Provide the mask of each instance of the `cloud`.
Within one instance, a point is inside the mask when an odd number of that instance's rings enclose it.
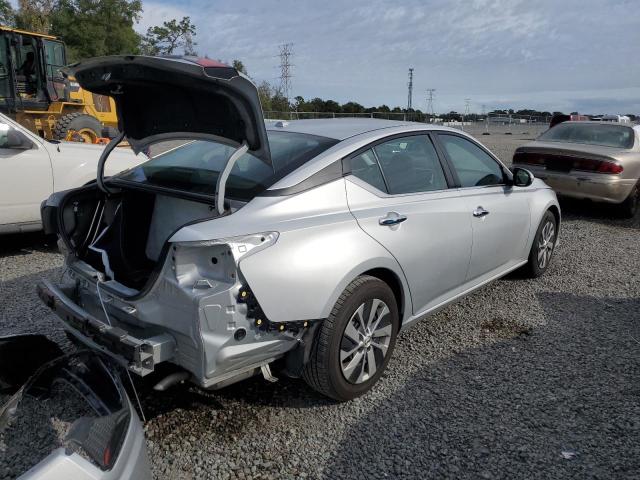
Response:
[[[436,88],[437,104],[442,110],[459,109],[467,96],[478,106],[504,97],[534,108],[550,104],[609,109],[637,105],[637,99],[617,96],[621,90],[640,86],[640,62],[635,61],[640,40],[640,17],[637,13],[637,3],[629,0],[563,0],[541,0],[534,2],[521,0],[365,0],[308,2],[297,0],[235,0],[167,2],[144,2],[145,10],[139,30],[167,19],[189,15],[196,25],[199,53],[226,60],[241,59],[256,80],[278,81],[278,44],[294,42],[292,95],[331,98],[341,101],[353,100],[368,105],[403,105],[406,101],[407,68],[414,67],[414,105],[424,108],[426,88]],[[591,92],[599,103],[595,103],[578,92]]]
[[[165,21],[173,19],[180,19],[185,16],[189,16],[189,13],[185,9],[178,7],[171,3],[147,2],[143,2],[143,13],[140,22],[134,27],[139,33],[144,34],[149,27],[160,25]]]

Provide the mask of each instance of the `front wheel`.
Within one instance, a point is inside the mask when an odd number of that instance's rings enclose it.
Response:
[[[557,222],[555,216],[551,211],[547,211],[541,221],[532,245],[527,263],[524,268],[525,271],[530,278],[536,278],[541,276],[547,269],[550,263],[553,252],[556,245],[557,237]]]
[[[346,401],[359,396],[370,390],[380,377],[385,369],[393,351],[399,326],[399,317],[397,305],[394,295],[388,285],[375,277],[361,276],[352,282],[345,290],[336,303],[329,317],[323,322],[313,344],[310,358],[304,370],[303,377],[310,386],[319,392],[338,401]]]

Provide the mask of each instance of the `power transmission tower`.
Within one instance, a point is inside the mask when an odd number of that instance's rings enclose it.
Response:
[[[408,91],[408,95],[407,112],[412,109],[412,101],[413,81],[413,73],[414,69],[413,68],[409,68],[409,72]]]
[[[430,117],[430,122],[433,122],[433,120],[435,116],[433,104],[434,98],[434,94],[436,90],[437,89],[427,89],[427,106],[426,113],[431,116]]]
[[[291,57],[293,56],[293,43],[287,43],[279,45],[280,69],[281,70],[280,77],[280,89],[282,94],[289,103],[289,97],[291,85],[291,80],[293,76],[292,71]]]
[[[465,105],[464,116],[468,116],[470,112],[470,105],[471,99],[467,98],[465,100]]]

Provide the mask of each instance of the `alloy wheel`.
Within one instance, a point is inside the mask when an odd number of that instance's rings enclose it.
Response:
[[[538,264],[541,269],[545,269],[550,261],[554,246],[555,238],[555,224],[551,221],[547,221],[544,226],[541,232],[540,238],[538,242]]]
[[[359,306],[348,321],[342,336],[340,348],[340,366],[345,379],[352,384],[359,384],[371,379],[382,366],[388,351],[391,340],[392,330],[391,316],[389,308],[384,301],[374,298],[363,303]]]

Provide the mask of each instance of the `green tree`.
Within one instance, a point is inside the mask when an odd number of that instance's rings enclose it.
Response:
[[[272,110],[271,100],[272,94],[272,87],[268,82],[264,81],[257,86],[258,94],[261,104],[264,113]]]
[[[234,58],[232,65],[237,71],[242,73],[248,76],[248,73],[245,66],[242,61],[235,59]]]
[[[88,57],[118,54],[134,54],[139,53],[140,36],[133,30],[133,25],[139,20],[142,9],[142,4],[140,0],[61,0],[51,14],[51,32],[65,41],[67,46],[69,61],[76,61]]]
[[[16,17],[16,13],[12,7],[11,3],[7,0],[0,0],[0,24],[6,26],[15,26]]]
[[[347,102],[341,106],[341,111],[345,113],[364,113],[365,109],[362,105],[356,102]]]
[[[275,88],[272,95],[271,100],[271,110],[278,112],[289,112],[291,109],[289,103],[287,99],[279,88]]]
[[[177,54],[177,50],[182,48],[185,55],[195,55],[196,53],[194,48],[196,44],[193,39],[196,35],[196,29],[195,25],[191,23],[190,17],[184,17],[179,21],[175,19],[163,22],[163,25],[159,26],[150,27],[142,41],[142,49],[145,54],[152,55],[168,55]]]
[[[336,101],[330,100],[326,100],[328,101],[323,102],[323,106],[321,110],[320,111],[326,112],[330,112],[339,113],[342,111],[341,108],[340,103],[339,105]]]
[[[56,0],[18,0],[18,11],[15,15],[15,23],[18,28],[30,31],[46,34],[50,32],[51,26],[51,15],[57,4]]]

